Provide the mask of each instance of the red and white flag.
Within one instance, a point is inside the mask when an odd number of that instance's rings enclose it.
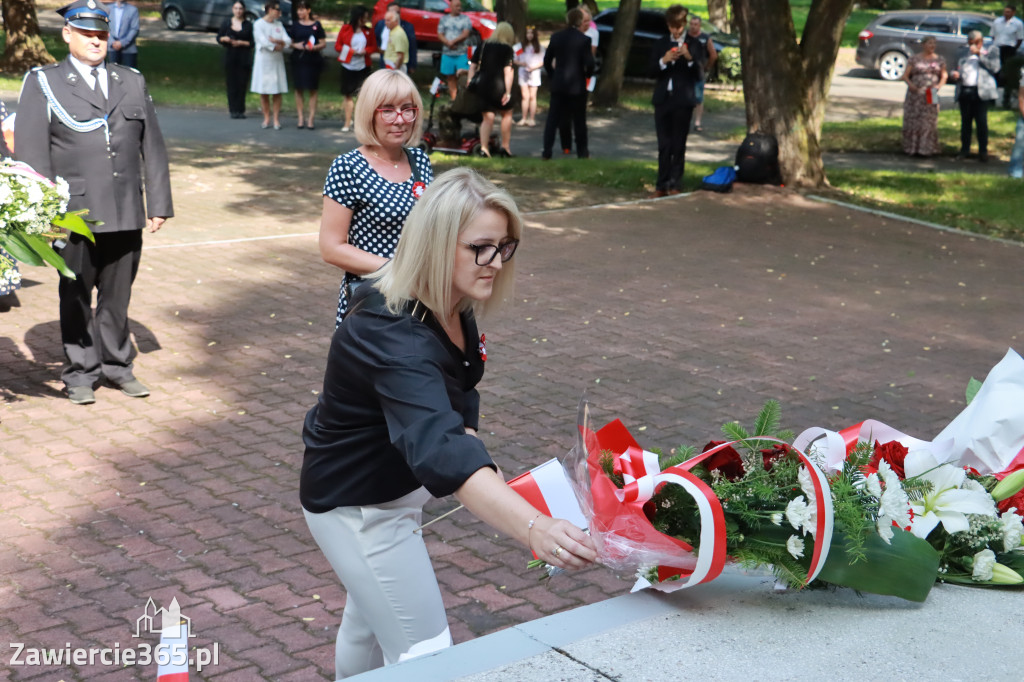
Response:
[[[517,42],[513,46],[514,55],[517,57],[521,56],[524,50],[522,44]]]
[[[538,510],[554,518],[566,519],[580,528],[586,528],[588,523],[581,510],[563,467],[557,459],[554,458],[507,482],[509,486]]]
[[[343,45],[338,57],[338,61],[344,63],[350,63],[353,51],[350,45],[346,44]]]
[[[188,682],[189,646],[188,642],[190,623],[187,619],[182,618],[177,600],[174,597],[169,608],[163,612],[162,618],[160,643],[154,656],[158,664],[157,677],[157,682]]]

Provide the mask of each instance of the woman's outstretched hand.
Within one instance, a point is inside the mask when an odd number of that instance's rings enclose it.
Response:
[[[529,533],[529,547],[536,555],[550,565],[566,569],[579,569],[587,567],[597,559],[596,547],[592,538],[586,533],[568,521],[541,515],[536,520]]]

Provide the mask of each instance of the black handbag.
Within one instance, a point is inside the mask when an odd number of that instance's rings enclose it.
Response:
[[[480,51],[478,63],[478,67],[472,78],[468,82],[466,87],[467,91],[478,95],[482,82],[480,67],[483,65],[483,50],[485,49],[485,45],[481,45],[479,48]]]

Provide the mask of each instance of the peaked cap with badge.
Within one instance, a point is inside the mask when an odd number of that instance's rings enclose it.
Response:
[[[83,30],[108,31],[110,16],[104,5],[96,0],[77,0],[72,3],[56,10],[65,20],[66,24]]]

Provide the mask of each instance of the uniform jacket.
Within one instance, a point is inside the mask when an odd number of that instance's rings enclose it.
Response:
[[[979,99],[984,101],[997,99],[998,89],[996,77],[1000,70],[1000,57],[998,49],[990,47],[987,51],[983,51],[979,56],[979,64],[978,93]],[[970,55],[965,49],[959,59],[957,69],[960,76],[956,86],[955,99],[959,101],[962,87],[963,73],[963,68]]]
[[[544,57],[544,68],[547,75],[551,92],[566,95],[581,95],[586,93],[586,80],[594,73],[595,63],[591,47],[591,39],[576,28],[568,27],[552,35]]]
[[[69,210],[89,209],[88,218],[103,221],[102,225],[91,226],[94,232],[113,232],[142,229],[148,217],[171,217],[173,213],[167,156],[162,135],[144,77],[133,69],[108,63],[108,98],[103,104],[71,63],[66,59],[56,64],[34,69],[27,74],[20,95],[15,140],[17,157],[48,178],[63,177],[69,184],[70,195]],[[56,99],[74,120],[83,122],[106,115],[109,128],[109,144],[103,128],[89,132],[78,132],[68,127],[50,110],[36,75],[43,72]]]
[[[657,40],[652,49],[649,65],[650,75],[656,79],[652,100],[653,104],[657,106],[666,105],[692,107],[697,104],[695,90],[696,83],[700,80],[701,68],[697,61],[688,62],[681,58],[662,67],[660,60],[669,50],[677,44],[669,35]],[[668,86],[672,83],[671,92]]]
[[[116,3],[110,3],[107,8],[110,15],[110,30],[108,40],[108,50],[113,50],[114,41],[120,41],[122,45],[121,52],[130,54],[138,52],[136,41],[139,33],[140,22],[138,8],[131,4],[126,2],[123,7],[121,20],[119,25],[115,26],[114,19],[114,14],[116,10]]]

